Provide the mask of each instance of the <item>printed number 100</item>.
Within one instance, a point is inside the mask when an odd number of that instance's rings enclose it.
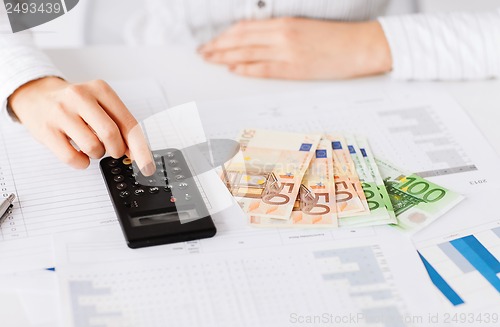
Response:
[[[417,196],[422,199],[426,202],[430,203],[440,201],[446,194],[446,190],[439,188],[432,188],[430,184],[423,180],[413,177],[406,177],[406,182],[398,187],[400,189],[406,188],[405,192],[411,195]]]

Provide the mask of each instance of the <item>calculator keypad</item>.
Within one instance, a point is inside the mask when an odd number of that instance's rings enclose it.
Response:
[[[151,176],[144,176],[139,170],[136,164],[126,157],[118,159],[108,158],[102,159],[100,166],[118,217],[129,246],[133,248],[205,238],[215,236],[216,229],[207,209],[186,161],[181,151],[173,149],[152,152],[157,171]]]
[[[125,157],[118,159],[109,158],[109,161],[104,165],[112,176],[113,184],[109,186],[116,191],[118,196],[121,200],[117,204],[125,207],[133,211],[134,209],[141,210],[142,208],[157,209],[162,206],[165,208],[172,207],[172,210],[182,205],[192,206],[193,200],[193,195],[187,192],[192,181],[192,176],[188,175],[189,169],[181,153],[177,151],[172,151],[154,152],[153,155],[156,166],[156,172],[151,176],[145,176],[140,172],[138,168],[129,158]]]

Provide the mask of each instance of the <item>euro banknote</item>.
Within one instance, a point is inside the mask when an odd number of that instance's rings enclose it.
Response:
[[[405,231],[415,232],[427,226],[451,209],[464,199],[463,196],[446,188],[431,182],[415,174],[405,171],[382,159],[376,158],[376,162],[383,179],[397,218],[397,227]]]
[[[290,133],[252,129],[245,129],[238,136],[241,148],[241,152],[228,163],[222,176],[224,182],[247,215],[286,220],[290,218],[304,175],[314,155],[322,135]]]
[[[371,148],[367,139],[363,137],[357,136],[356,139],[362,156],[365,161],[366,165],[373,180],[376,185],[377,189],[389,216],[388,224],[396,224],[397,220],[392,203],[377,165]]]
[[[268,218],[260,216],[250,216],[250,224],[262,227],[298,227],[305,228],[312,227],[316,228],[325,227],[338,227],[335,196],[335,190],[333,170],[332,151],[330,143],[326,139],[321,140],[313,158],[303,179],[300,188],[299,192],[289,220]]]
[[[361,183],[361,186],[366,198],[369,210],[369,214],[365,215],[340,218],[339,223],[339,227],[358,227],[380,225],[394,223],[397,221],[389,213],[384,202],[378,186],[375,181],[375,176],[372,174],[373,168],[369,168],[370,162],[365,161],[356,139],[351,135],[345,135],[346,140],[349,152],[353,161]]]
[[[262,227],[361,227],[387,224],[396,226],[402,230],[413,233],[430,224],[463,200],[463,196],[400,168],[384,160],[375,157],[366,138],[347,134],[306,134],[277,132],[253,129],[245,129],[238,137],[241,147],[241,152],[228,163],[221,177],[248,217],[251,225]]]
[[[331,142],[333,152],[334,174],[336,190],[337,209],[339,218],[369,214],[369,208],[359,179],[353,162],[350,156],[347,145],[343,137],[339,134],[329,134],[324,137]]]

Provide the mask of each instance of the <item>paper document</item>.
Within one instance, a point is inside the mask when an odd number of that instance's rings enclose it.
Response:
[[[126,247],[119,232],[114,230],[101,230],[91,234],[79,233],[56,236],[56,257],[65,315],[64,326],[77,326],[90,321],[101,326],[163,326],[165,321],[175,321],[175,326],[286,326],[307,316],[330,317],[332,325],[340,319],[356,322],[342,326],[381,326],[379,321],[384,321],[383,326],[426,326],[406,323],[406,319],[419,319],[435,308],[438,298],[426,275],[410,240],[395,230],[386,227],[357,230],[261,230],[246,226],[246,222],[229,214],[217,218],[214,223],[221,228],[216,238],[131,251]]]

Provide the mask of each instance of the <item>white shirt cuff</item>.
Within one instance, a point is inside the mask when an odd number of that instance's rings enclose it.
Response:
[[[484,13],[461,13],[419,14],[379,18],[391,50],[393,62],[393,77],[399,79],[430,80],[460,80],[481,79],[500,77],[500,24],[500,12],[488,12]]]
[[[47,56],[40,51],[30,46],[17,46],[12,48],[0,49],[0,109],[5,116],[8,97],[21,86],[29,82],[43,77],[52,76],[63,77],[62,73],[56,68],[53,65]],[[8,115],[12,120],[16,120],[12,115]]]

